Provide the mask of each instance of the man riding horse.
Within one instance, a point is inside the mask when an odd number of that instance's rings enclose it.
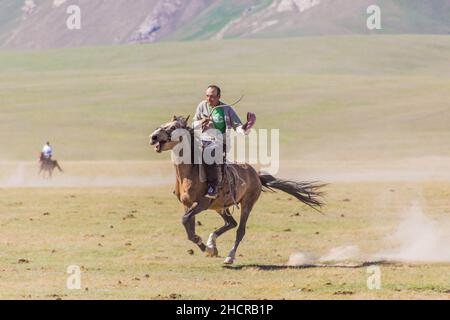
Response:
[[[208,156],[221,149],[226,151],[225,140],[224,136],[227,130],[233,129],[241,133],[248,134],[250,127],[247,122],[245,126],[235,111],[232,107],[220,101],[221,95],[221,89],[215,85],[209,85],[206,91],[206,100],[199,103],[193,121],[194,130],[202,130],[201,140],[203,149],[202,158],[207,176],[208,188],[205,197],[212,199],[216,199],[218,194],[217,189],[219,178],[219,164],[215,161],[211,162]],[[222,135],[221,139],[217,139],[216,130],[218,130],[220,135]]]
[[[204,197],[208,188],[207,183],[200,178],[201,169],[204,164],[193,161],[175,161],[176,182],[174,194],[183,205],[184,209],[182,220],[189,240],[198,245],[199,249],[213,257],[218,255],[216,240],[219,236],[238,226],[234,245],[224,261],[225,264],[232,264],[235,260],[237,249],[245,234],[247,220],[254,205],[259,198],[262,191],[272,191],[276,189],[286,192],[308,206],[319,209],[322,204],[321,199],[322,193],[318,190],[324,185],[313,182],[299,182],[279,179],[269,174],[258,173],[253,167],[247,164],[234,163],[229,165],[239,178],[240,182],[232,185],[225,183],[217,191],[218,195],[216,199]],[[188,125],[188,117],[175,116],[168,122],[163,124],[151,133],[149,144],[158,153],[174,150],[180,144],[184,147],[186,137],[191,150],[190,158],[196,153],[192,151],[197,142],[195,130]],[[224,221],[224,225],[211,233],[206,244],[196,232],[195,216],[208,209],[216,211]],[[228,208],[235,205],[240,205],[240,220],[239,225]],[[181,136],[174,133],[178,130],[184,130],[190,136]],[[181,150],[176,150],[177,155]]]
[[[53,150],[53,149],[49,141],[47,141],[45,145],[43,147],[40,155],[39,162],[40,162],[39,175],[43,170],[44,172],[44,176],[46,171],[47,172],[50,179],[52,176],[53,170],[57,167],[60,172],[64,172],[63,171],[56,160],[52,160]]]
[[[231,163],[227,165],[241,183],[222,183],[221,188],[217,188],[218,179],[217,164],[209,161],[211,148],[215,151],[223,151],[221,143],[224,139],[216,139],[230,128],[248,134],[256,119],[255,114],[247,113],[247,123],[243,125],[233,108],[220,101],[220,89],[216,86],[208,86],[206,93],[206,100],[199,104],[193,123],[193,128],[188,125],[188,117],[175,116],[168,122],[161,125],[150,134],[149,146],[154,146],[154,150],[159,153],[176,149],[175,153],[180,155],[178,147],[181,143],[184,158],[185,151],[184,147],[190,146],[190,161],[175,161],[176,180],[174,194],[183,205],[184,209],[182,223],[185,229],[189,240],[196,244],[202,251],[213,257],[218,255],[216,240],[219,236],[232,229],[238,227],[234,244],[224,261],[225,265],[234,263],[238,247],[245,234],[247,221],[254,205],[259,198],[262,191],[273,191],[277,189],[287,193],[307,205],[315,209],[321,207],[322,184],[314,182],[299,182],[280,179],[268,174],[259,173],[250,165],[243,163]],[[206,244],[196,232],[195,216],[208,209],[216,211],[224,221],[224,225],[211,233]],[[196,162],[197,129],[200,125],[203,130],[200,141],[203,146],[202,163]],[[228,208],[239,205],[241,210],[239,225]],[[208,177],[206,182],[201,179],[201,171],[205,164]],[[209,131],[214,129],[219,132],[219,136],[209,137]],[[175,133],[180,130],[188,134],[182,137]],[[224,158],[213,156],[219,160]]]
[[[41,154],[42,160],[51,160],[53,149],[52,151],[52,147],[49,141],[48,140],[44,146],[43,146]]]

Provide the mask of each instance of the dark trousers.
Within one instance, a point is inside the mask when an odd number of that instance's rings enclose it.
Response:
[[[208,185],[215,187],[218,185],[219,181],[220,167],[223,165],[215,163],[211,164],[206,163],[205,159],[203,157],[203,162],[205,169],[206,172]],[[226,146],[227,145],[223,144],[223,148],[224,160],[225,162],[226,154]],[[215,149],[212,153],[212,156],[215,156]],[[205,153],[203,153],[204,157]]]
[[[208,185],[215,187],[218,185],[219,165],[217,164],[208,164],[204,163],[205,167],[207,178]]]

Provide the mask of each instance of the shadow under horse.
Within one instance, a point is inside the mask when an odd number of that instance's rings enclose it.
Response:
[[[43,178],[46,178],[46,172],[47,174],[47,178],[51,180],[53,173],[56,167],[60,172],[64,172],[63,171],[59,164],[57,160],[47,159],[41,151],[39,162],[40,163],[38,175],[43,174]]]
[[[188,126],[188,118],[174,116],[172,120],[162,125],[151,134],[149,144],[159,153],[172,150],[181,141],[171,141],[172,133],[178,129],[185,129],[190,134],[191,158],[191,163],[175,164],[176,176],[175,195],[184,206],[182,221],[187,233],[188,239],[198,245],[201,251],[206,251],[208,256],[219,256],[216,244],[216,239],[225,232],[238,226],[235,242],[224,263],[229,265],[234,263],[237,249],[245,234],[247,220],[254,205],[259,198],[262,191],[272,191],[276,189],[286,192],[305,204],[317,210],[323,205],[321,198],[324,194],[319,190],[325,185],[314,182],[298,182],[278,179],[271,175],[258,173],[253,167],[247,164],[227,164],[242,183],[236,183],[232,185],[224,181],[218,191],[218,197],[214,199],[205,198],[207,183],[200,179],[201,164],[195,164],[193,160],[194,136],[194,130]],[[208,209],[214,210],[223,218],[225,225],[211,233],[205,246],[200,236],[195,233],[195,216],[201,212]],[[236,204],[240,205],[241,211],[239,226],[228,209]],[[224,173],[223,180],[232,179]]]

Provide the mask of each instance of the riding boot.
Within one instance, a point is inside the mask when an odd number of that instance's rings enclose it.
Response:
[[[217,164],[205,164],[205,169],[207,176],[208,188],[207,192],[204,196],[213,199],[217,198],[218,194],[217,190],[218,180],[218,168]]]

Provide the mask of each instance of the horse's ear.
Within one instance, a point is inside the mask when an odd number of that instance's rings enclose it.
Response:
[[[185,119],[185,123],[187,124],[190,117],[190,115],[188,115]]]
[[[177,120],[177,116],[175,115],[174,115],[172,120],[175,121]]]

